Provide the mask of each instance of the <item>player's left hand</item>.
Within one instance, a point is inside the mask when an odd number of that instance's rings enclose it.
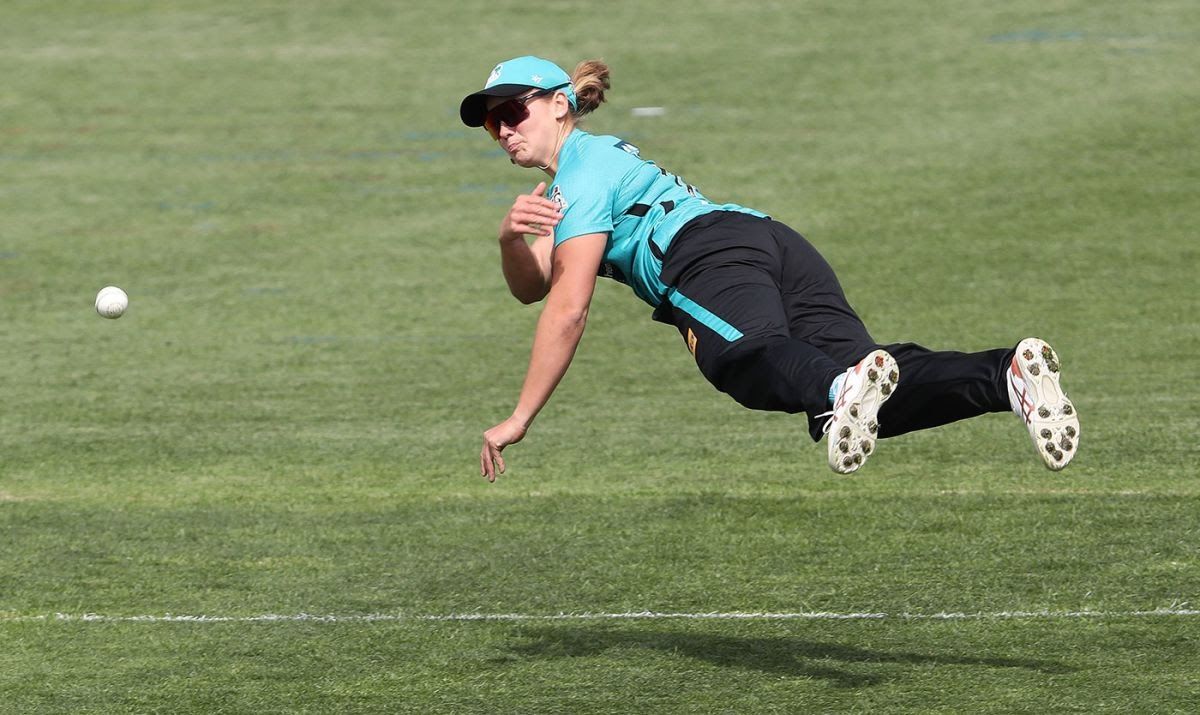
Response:
[[[506,466],[501,453],[506,446],[519,442],[523,439],[527,430],[527,425],[515,417],[511,417],[486,431],[483,436],[483,445],[480,456],[481,475],[487,478],[489,482],[494,482],[498,473],[504,473]]]

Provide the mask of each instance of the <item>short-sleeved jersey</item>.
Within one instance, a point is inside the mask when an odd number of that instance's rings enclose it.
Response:
[[[637,296],[656,308],[662,301],[667,289],[661,279],[662,259],[672,239],[682,226],[696,217],[718,210],[749,213],[761,217],[762,213],[733,204],[713,204],[694,187],[642,157],[636,147],[614,136],[593,135],[575,128],[567,137],[559,153],[557,172],[548,196],[559,205],[563,218],[555,229],[555,246],[577,236],[595,233],[609,234],[599,274],[630,285]]]

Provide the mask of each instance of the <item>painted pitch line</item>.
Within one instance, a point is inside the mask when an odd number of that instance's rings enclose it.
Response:
[[[23,615],[0,614],[0,622],[169,623],[275,623],[298,622],[331,623],[394,622],[523,622],[546,621],[627,620],[817,620],[841,621],[864,620],[897,620],[920,621],[1100,619],[1157,617],[1200,617],[1200,610],[1176,607],[1148,610],[1114,611],[1049,611],[947,612],[930,613],[840,612],[716,612],[696,613],[643,611],[639,612],[599,613],[588,612],[548,614],[489,613],[429,614],[394,614],[326,615],[302,613],[292,614],[266,614],[243,616],[197,615],[131,615],[123,616],[86,613],[79,614]]]

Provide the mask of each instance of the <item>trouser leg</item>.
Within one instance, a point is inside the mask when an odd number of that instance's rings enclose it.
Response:
[[[813,418],[827,409],[829,384],[844,368],[814,346],[791,338],[787,333],[777,290],[758,281],[742,267],[737,267],[738,280],[724,283],[719,268],[711,271],[702,285],[685,282],[671,292],[671,318],[694,356],[701,372],[709,382],[747,408],[791,413],[806,412]]]
[[[934,351],[913,343],[878,344],[870,335],[848,302],[833,270],[808,241],[784,225],[775,223],[773,227],[783,260],[783,298],[792,337],[804,340],[827,354],[837,363],[849,367],[880,346],[897,360],[900,384],[879,413],[880,437],[894,436],[992,412],[1009,410],[1004,373],[1013,353],[1011,348],[972,353]],[[809,428],[814,439],[819,439],[823,422],[810,420]]]
[[[879,412],[880,437],[890,437],[921,429],[925,429],[992,412],[1003,412],[1011,410],[1005,382],[1005,371],[1013,356],[1014,348],[1004,348],[972,353],[948,351],[933,351],[916,344],[908,343],[882,346],[897,359],[900,382],[892,397]]]
[[[880,413],[880,437],[894,436],[987,413],[1010,410],[1004,376],[1013,348],[967,353],[930,350],[914,343],[877,344],[850,305],[832,268],[808,241],[784,224],[741,215],[729,215],[688,237],[676,259],[687,268],[673,272],[675,290],[726,325],[732,332],[669,305],[668,312],[694,354],[703,374],[712,384],[748,408],[808,414],[808,430],[815,441],[821,439],[830,383],[837,375],[880,346],[897,358],[900,384]]]
[[[815,346],[791,337],[780,287],[782,258],[768,228],[771,222],[740,214],[718,214],[678,241],[669,251],[664,275],[671,278],[668,300],[656,313],[656,318],[676,325],[705,377],[717,388],[748,408],[815,415],[826,410],[829,384],[844,368]]]

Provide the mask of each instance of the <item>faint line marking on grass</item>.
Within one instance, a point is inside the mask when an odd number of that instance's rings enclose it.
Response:
[[[1196,492],[1175,489],[1169,490],[1139,489],[1124,489],[1114,490],[1085,488],[1059,488],[1055,487],[1039,488],[1022,488],[1007,489],[943,489],[934,491],[924,490],[895,491],[896,496],[964,496],[968,497],[987,496],[1079,496],[1113,498],[1188,498],[1197,496]]]
[[[1054,31],[1031,29],[991,35],[987,38],[989,42],[1000,43],[1019,42],[1040,43],[1047,42],[1080,41],[1085,39],[1085,33],[1080,31]]]
[[[1018,611],[913,613],[859,612],[710,612],[696,613],[643,611],[639,612],[601,613],[590,612],[547,614],[491,613],[431,614],[361,614],[357,615],[309,614],[265,614],[244,616],[194,615],[140,615],[118,616],[89,613],[78,614],[28,615],[0,614],[0,622],[161,623],[276,623],[299,622],[324,623],[401,622],[533,622],[556,621],[623,620],[827,620],[837,621],[876,620],[936,621],[1102,619],[1148,617],[1200,617],[1200,610],[1178,607],[1167,607],[1149,610],[1111,611],[1082,610],[1074,611]]]
[[[426,343],[440,343],[460,341],[468,342],[483,341],[494,342],[503,338],[488,334],[409,334],[405,335],[361,335],[357,336],[337,335],[301,335],[289,336],[282,341],[296,345],[311,345],[363,343],[393,343],[397,342]]]
[[[1150,45],[1158,43],[1160,39],[1173,40],[1172,36],[1145,35],[1112,33],[1100,33],[1077,31],[1056,31],[1032,29],[991,35],[986,39],[990,43],[1013,43],[1038,45],[1052,43],[1066,43],[1081,42],[1093,45],[1103,45],[1113,52],[1146,53],[1151,51]]]

